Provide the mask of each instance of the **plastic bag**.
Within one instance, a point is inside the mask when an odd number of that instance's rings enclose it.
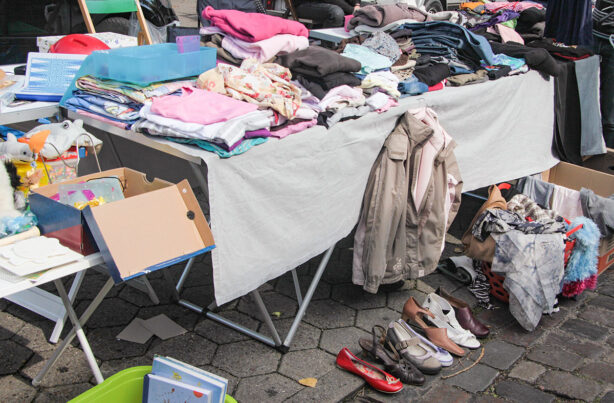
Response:
[[[178,21],[174,21],[166,25],[159,27],[146,20],[146,23],[152,40],[152,44],[166,43],[167,37],[167,27],[173,25],[177,25],[180,23]],[[136,13],[131,13],[129,21],[129,30],[128,35],[132,36],[137,37],[141,29]]]

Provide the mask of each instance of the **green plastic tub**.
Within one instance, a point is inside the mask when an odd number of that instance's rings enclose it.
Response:
[[[107,403],[111,402],[116,403],[142,403],[143,382],[145,375],[151,372],[151,366],[137,366],[122,370],[108,378],[100,384],[93,387],[70,401],[72,403]],[[235,399],[226,394],[225,403],[238,403]]]

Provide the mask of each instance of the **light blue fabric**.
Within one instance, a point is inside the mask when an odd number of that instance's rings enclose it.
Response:
[[[428,92],[428,85],[419,81],[416,77],[412,75],[411,77],[403,81],[398,84],[398,89],[401,93],[401,98],[413,95],[418,95],[423,93]]]
[[[603,139],[603,132],[599,101],[599,69],[600,60],[598,55],[597,55],[580,60],[574,61],[576,72],[578,90],[579,94],[581,118],[581,155],[584,156],[603,154],[607,152],[605,143]],[[614,94],[609,95],[614,97]]]
[[[392,66],[392,62],[387,56],[383,56],[364,46],[353,44],[349,44],[345,46],[342,56],[348,57],[356,60],[360,62],[362,67],[361,68],[360,73],[367,74],[377,70],[387,69]]]
[[[92,95],[80,94],[76,94],[72,97],[67,99],[65,105],[68,108],[72,110],[85,110],[104,117],[114,120],[127,123],[135,123],[139,118],[139,111],[123,104],[118,103]]]
[[[521,58],[516,58],[503,54],[494,54],[494,63],[488,65],[483,62],[482,66],[488,69],[488,66],[499,65],[503,65],[510,66],[511,70],[516,70],[526,65],[525,59]]]
[[[244,140],[236,147],[230,151],[228,151],[221,147],[210,142],[204,140],[167,137],[168,140],[184,144],[195,145],[205,150],[216,153],[221,158],[229,158],[236,155],[239,155],[247,151],[254,146],[264,143],[269,139],[267,138],[253,138]]]

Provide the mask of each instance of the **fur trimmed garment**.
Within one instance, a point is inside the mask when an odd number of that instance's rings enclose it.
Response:
[[[568,228],[570,230],[582,224],[582,228],[570,235],[568,239],[576,241],[566,266],[563,280],[562,293],[564,297],[572,297],[580,294],[587,289],[595,289],[597,282],[597,273],[598,251],[601,234],[598,228],[594,222],[588,218],[579,216],[572,221]]]

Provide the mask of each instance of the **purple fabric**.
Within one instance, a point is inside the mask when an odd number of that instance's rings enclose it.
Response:
[[[264,128],[259,130],[251,131],[246,131],[244,135],[244,138],[265,137],[271,137],[272,135],[271,133],[268,129]]]
[[[519,13],[514,11],[505,9],[499,12],[487,21],[478,24],[469,30],[474,31],[483,28],[491,27],[497,24],[505,22],[519,17],[520,15]]]

